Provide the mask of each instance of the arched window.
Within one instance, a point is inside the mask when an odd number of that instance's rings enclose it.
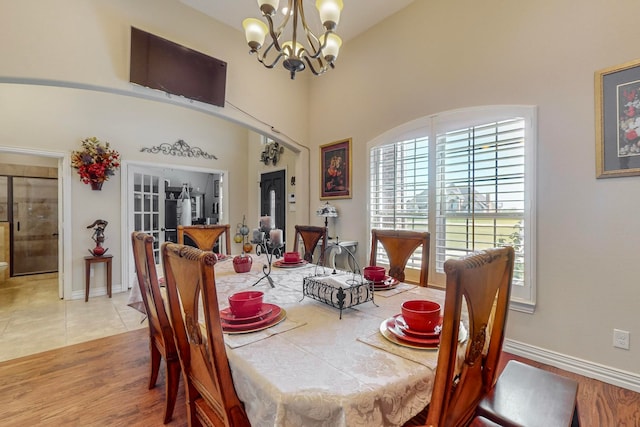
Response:
[[[535,108],[526,106],[499,106],[495,107],[477,107],[441,113],[416,120],[389,131],[369,143],[370,164],[369,173],[369,228],[423,230],[431,233],[430,278],[434,283],[444,285],[443,263],[448,259],[462,256],[474,251],[502,245],[512,245],[517,253],[512,292],[512,308],[532,312],[535,305],[534,255],[535,241],[535,149],[536,143]],[[416,253],[407,264],[408,269],[420,270],[420,254]],[[385,263],[384,251],[379,251],[379,263]]]

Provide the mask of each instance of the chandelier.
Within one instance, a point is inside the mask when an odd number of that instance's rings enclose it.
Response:
[[[290,72],[292,80],[297,72],[303,71],[307,65],[314,75],[321,75],[334,66],[342,41],[334,32],[338,24],[343,4],[342,0],[316,0],[316,6],[325,32],[318,37],[314,34],[307,23],[304,12],[303,0],[288,0],[288,6],[282,9],[284,17],[279,26],[274,27],[274,17],[278,8],[279,0],[257,0],[261,12],[268,25],[259,19],[248,18],[243,21],[247,43],[251,49],[249,53],[255,53],[259,62],[267,68],[272,68],[283,58],[283,67]],[[267,33],[271,36],[271,41],[262,52],[259,50],[263,47]],[[287,30],[287,25],[292,17],[292,28]],[[301,24],[300,33],[298,27],[299,19]]]

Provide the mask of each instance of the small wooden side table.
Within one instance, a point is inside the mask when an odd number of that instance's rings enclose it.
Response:
[[[87,302],[89,296],[91,265],[95,263],[106,263],[107,292],[110,299],[112,296],[112,261],[113,255],[104,255],[102,256],[88,256],[84,257],[85,262],[86,284],[85,298],[85,302]]]

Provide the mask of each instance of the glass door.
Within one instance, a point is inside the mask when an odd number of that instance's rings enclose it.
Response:
[[[12,276],[58,271],[58,179],[40,178],[12,177],[12,224],[13,230],[12,255]]]
[[[139,166],[128,166],[127,171],[127,200],[126,204],[127,214],[127,234],[129,243],[126,253],[127,260],[125,264],[127,275],[124,279],[130,286],[137,282],[133,254],[130,243],[130,235],[132,231],[141,231],[154,237],[153,252],[156,265],[160,263],[160,246],[164,239],[163,225],[164,219],[164,181],[161,176],[161,170]]]
[[[163,213],[160,204],[164,199],[164,189],[159,185],[162,181],[160,176],[151,173],[139,172],[133,172],[133,190],[131,193],[133,196],[133,230],[146,233],[154,237],[153,251],[156,264],[160,264],[160,244],[165,239],[161,236],[162,226],[161,217]]]

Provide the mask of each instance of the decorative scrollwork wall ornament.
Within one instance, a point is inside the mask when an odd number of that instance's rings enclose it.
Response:
[[[275,141],[271,141],[266,144],[264,149],[261,155],[260,161],[267,165],[271,162],[275,166],[278,162],[281,156],[284,152],[284,147],[279,144],[279,143]]]
[[[219,159],[214,155],[210,154],[197,147],[192,147],[183,140],[179,140],[173,144],[164,143],[150,148],[141,148],[140,152],[148,152],[154,154],[162,153],[162,154],[180,157],[191,157],[195,158],[202,157],[206,159]]]

